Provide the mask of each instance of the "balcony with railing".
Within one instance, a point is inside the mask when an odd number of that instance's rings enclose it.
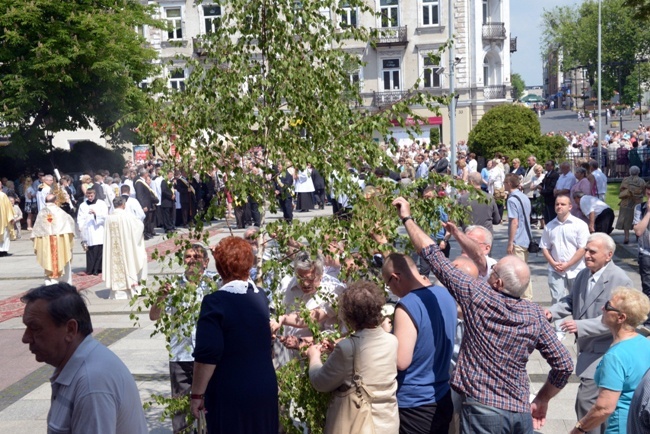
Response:
[[[207,53],[207,46],[208,42],[203,39],[199,37],[193,37],[192,40],[193,48],[193,52],[196,56],[201,57],[205,56]]]
[[[486,40],[506,40],[506,31],[505,24],[498,22],[493,22],[491,23],[486,23],[482,25],[482,38]]]
[[[512,37],[511,35],[510,40],[510,53],[513,53],[517,51],[517,37]]]
[[[484,87],[484,98],[487,100],[506,99],[506,85],[488,85]]]
[[[409,91],[396,90],[392,91],[385,91],[375,92],[373,95],[373,100],[372,104],[376,107],[380,107],[395,103],[405,98],[409,95]]]
[[[407,26],[402,26],[398,27],[389,27],[377,28],[377,35],[374,39],[375,46],[385,46],[404,45],[404,46],[408,44],[407,33]]]

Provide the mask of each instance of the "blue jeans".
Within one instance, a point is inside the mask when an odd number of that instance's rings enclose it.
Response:
[[[533,429],[532,416],[530,412],[513,412],[500,409],[482,404],[472,398],[465,396],[463,400],[461,415],[461,434],[533,434]]]

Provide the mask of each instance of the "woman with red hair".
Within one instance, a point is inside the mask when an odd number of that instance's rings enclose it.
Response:
[[[217,270],[223,280],[223,286],[217,291],[204,297],[196,331],[195,360],[191,399],[192,412],[198,419],[200,412],[205,411],[208,433],[225,433],[278,434],[278,392],[275,371],[272,363],[270,317],[266,295],[248,278],[254,259],[252,248],[246,240],[236,237],[226,237],[213,250]]]

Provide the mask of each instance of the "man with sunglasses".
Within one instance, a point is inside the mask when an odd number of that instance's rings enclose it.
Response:
[[[581,379],[576,399],[575,409],[578,420],[582,419],[593,405],[598,395],[598,388],[594,380],[596,369],[601,359],[612,343],[612,335],[601,321],[602,307],[611,297],[612,290],[620,286],[629,287],[634,286],[627,273],[611,262],[616,246],[614,240],[605,233],[592,233],[587,240],[584,258],[586,268],[578,273],[569,294],[545,312],[548,321],[555,321],[571,315],[573,319],[563,321],[561,327],[562,331],[576,334],[578,354],[576,366],[576,375]],[[604,422],[601,426],[588,432],[592,434],[604,433],[606,426]]]
[[[493,432],[528,433],[544,425],[549,400],[556,395],[567,383],[573,369],[573,365],[569,352],[557,339],[541,308],[532,302],[521,298],[530,281],[530,272],[525,262],[510,254],[495,264],[487,282],[469,276],[453,266],[431,239],[412,219],[408,202],[400,196],[393,203],[414,247],[430,264],[435,275],[453,296],[460,307],[464,318],[465,332],[458,362],[451,381],[451,387],[462,396],[461,425],[462,432]],[[526,366],[532,348],[537,348],[551,366],[548,379],[533,401],[529,403],[529,382]],[[479,251],[479,247],[452,223],[445,223],[445,227],[456,239],[464,251]]]

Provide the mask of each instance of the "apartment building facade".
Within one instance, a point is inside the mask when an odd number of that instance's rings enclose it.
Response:
[[[322,10],[323,14],[342,24],[377,28],[380,36],[374,47],[369,44],[346,44],[345,49],[359,56],[365,64],[363,68],[350,74],[350,79],[359,83],[364,109],[377,110],[400,99],[419,81],[419,89],[437,95],[448,95],[450,82],[449,67],[449,52],[444,53],[437,65],[432,64],[429,55],[447,42],[450,36],[448,23],[451,5],[453,21],[456,106],[456,140],[465,140],[471,129],[491,107],[510,102],[510,56],[511,52],[509,0],[369,0],[373,9],[381,13],[379,17],[349,8],[339,17],[334,11]],[[145,26],[137,30],[159,54],[163,77],[171,89],[183,90],[189,72],[178,55],[193,57],[203,55],[199,37],[213,31],[228,4],[209,0],[196,4],[194,0],[157,0],[158,17],[169,22],[170,30],[162,30]],[[426,107],[412,107],[416,113],[427,120],[421,127],[420,142],[428,142],[431,128],[440,128],[443,143],[449,143],[450,131],[449,111],[447,106],[439,106],[439,113],[431,112]],[[71,143],[85,137],[97,141],[95,131],[57,133],[54,139],[54,146],[65,148]],[[393,138],[403,144],[410,142],[407,132],[397,126],[392,129]]]
[[[333,11],[323,10],[323,14],[342,24],[377,28],[380,35],[375,48],[370,45],[346,44],[345,49],[359,56],[366,65],[360,70],[352,72],[350,79],[359,83],[363,99],[363,108],[374,110],[398,100],[420,80],[420,89],[438,95],[447,95],[449,91],[449,52],[444,53],[438,65],[432,65],[429,56],[449,40],[448,19],[451,5],[454,19],[455,63],[455,92],[458,96],[456,111],[456,136],[458,140],[466,139],[470,130],[491,106],[510,102],[510,64],[511,44],[509,34],[509,0],[370,0],[375,10],[381,13],[379,17],[349,8],[339,17]],[[177,55],[201,56],[200,36],[212,31],[227,6],[213,1],[205,1],[198,5],[192,0],[159,0],[159,18],[169,21],[171,30],[141,29],[143,35],[160,54],[160,61],[164,64],[176,62],[172,67],[166,67],[163,73],[170,88],[183,90],[185,79],[189,73],[177,59]],[[414,107],[415,112],[428,120],[423,126],[421,141],[428,141],[430,128],[441,128],[443,143],[449,140],[449,114],[447,106],[441,106],[439,116],[423,107]],[[409,141],[406,132],[395,126],[393,134],[397,141]]]

